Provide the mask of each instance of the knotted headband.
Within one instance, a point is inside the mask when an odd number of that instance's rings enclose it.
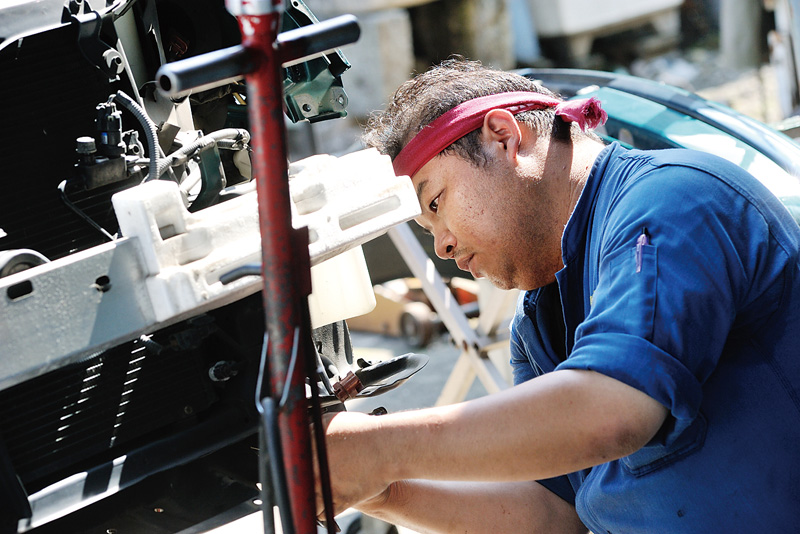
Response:
[[[466,101],[448,111],[421,129],[411,141],[404,147],[393,161],[396,176],[407,175],[411,177],[430,160],[459,139],[482,126],[485,114],[492,109],[505,109],[515,114],[534,109],[554,107],[556,115],[561,116],[566,122],[577,122],[582,129],[593,128],[605,123],[607,115],[596,98],[563,101],[537,93],[529,92],[506,92],[481,97]]]

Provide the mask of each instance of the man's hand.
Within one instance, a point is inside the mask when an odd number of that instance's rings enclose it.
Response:
[[[382,476],[381,464],[384,460],[377,442],[370,442],[372,436],[377,436],[379,418],[356,412],[340,412],[332,416],[326,416],[323,421],[326,431],[326,444],[335,515],[348,508],[370,500],[378,501],[383,493],[388,491],[391,480],[385,480]],[[318,517],[324,517],[324,508],[321,491],[318,482],[317,487],[317,507]]]

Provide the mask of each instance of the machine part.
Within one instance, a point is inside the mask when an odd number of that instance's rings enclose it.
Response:
[[[35,251],[27,249],[22,249],[18,250],[14,250],[0,251],[0,278],[14,274],[50,262],[47,258],[41,254]]]
[[[375,174],[371,174],[383,168],[390,161],[374,149],[367,149],[336,158],[329,155],[315,155],[291,164],[289,168],[291,193],[293,204],[295,226],[304,225],[310,228],[309,250],[313,258],[323,261],[342,252],[338,247],[331,247],[336,241],[347,238],[348,242],[361,244],[376,236],[371,232],[366,232],[365,223],[374,224],[384,220],[387,230],[397,223],[389,223],[397,209],[411,210],[416,202],[415,217],[420,213],[419,202],[412,188],[407,187],[408,180],[395,177],[394,187],[387,189],[374,179]],[[334,188],[319,179],[321,173],[337,176],[350,187]],[[388,177],[389,168],[385,171]]]
[[[263,469],[268,475],[268,479],[262,479],[262,486],[271,485],[272,493],[281,516],[282,534],[292,534],[296,532],[292,515],[292,509],[284,464],[284,458],[280,436],[281,436],[278,423],[279,419],[279,413],[272,398],[266,397],[261,401],[263,422],[260,434],[260,442],[265,444],[268,454],[261,454],[262,461],[267,461],[267,466]],[[273,524],[273,518],[267,520],[265,511],[265,524]],[[269,506],[269,516],[272,512],[273,507]],[[264,499],[265,503],[270,501]]]
[[[338,383],[334,384],[334,395],[326,395],[320,399],[321,406],[325,408],[337,405],[345,400],[356,398],[376,396],[396,388],[402,384],[427,365],[429,358],[425,355],[410,353],[372,364],[361,359],[348,369],[339,366],[339,373],[345,377]]]
[[[62,482],[48,486],[32,493],[28,497],[32,511],[29,517],[20,521],[20,532],[26,532],[62,517],[70,510],[111,496],[157,473],[178,467],[241,441],[252,435],[252,429],[248,426],[243,426],[238,413],[232,409],[215,413],[202,427],[195,427],[181,433],[149,443],[127,454],[92,467]]]
[[[138,132],[134,130],[122,132],[122,115],[113,102],[115,95],[111,95],[106,102],[99,104],[96,108],[96,117],[95,122],[98,139],[86,136],[79,137],[76,141],[77,164],[76,171],[84,190],[90,190],[126,181],[139,171],[133,164],[129,174],[129,161],[122,156],[130,151],[132,161],[136,161],[141,154],[142,147],[138,140]],[[141,108],[126,95],[120,91],[120,100],[141,122],[146,116]],[[146,119],[142,126],[149,126]]]
[[[148,145],[148,155],[150,159],[149,165],[148,180],[158,178],[158,158],[163,156],[163,151],[158,143],[158,138],[157,127],[142,108],[132,98],[122,91],[119,91],[113,95],[113,99],[118,102],[135,116],[144,129]]]
[[[330,53],[298,64],[285,64],[284,93],[287,114],[294,123],[303,120],[313,122],[345,116],[348,99],[342,86],[341,75],[351,66],[339,49]],[[293,27],[301,27],[320,23],[316,17],[301,0],[295,0],[288,4],[283,17],[283,32],[289,30]]]
[[[247,436],[254,437],[258,419],[251,403],[255,372],[241,373],[222,385],[209,380],[208,366],[222,352],[252,371],[258,356],[262,314],[259,297],[240,300],[210,314],[220,327],[218,334],[191,348],[179,351],[166,343],[160,356],[138,340],[115,346],[111,349],[0,391],[0,425],[11,462],[30,496],[33,515],[22,530],[35,527],[117,492],[163,470],[206,455]],[[84,524],[76,517],[73,528],[54,527],[48,532],[74,532],[96,530],[87,527],[93,519],[82,512]],[[158,331],[153,340],[186,330],[186,323],[181,323]],[[183,516],[178,524],[206,517],[203,510],[192,516]],[[256,467],[256,455],[251,449],[252,468]],[[138,532],[152,529],[140,526],[129,530]],[[238,327],[244,336],[235,335]],[[255,481],[255,469],[250,474]]]
[[[339,374],[343,374],[348,369],[352,368],[354,364],[353,352],[349,330],[345,321],[340,321],[316,328],[314,328],[312,336],[313,342],[315,346],[315,350],[320,356],[323,361],[328,361],[336,369]]]
[[[360,396],[367,397],[375,396],[395,388],[403,383],[427,365],[429,359],[426,355],[410,353],[391,358],[387,360],[372,364],[367,364],[362,360],[358,361],[360,368],[354,372],[364,385],[364,390],[361,391]]]
[[[110,158],[117,158],[123,155],[125,151],[125,146],[122,140],[122,127],[121,112],[118,111],[114,103],[109,101],[109,102],[99,104],[96,108],[96,124],[100,142],[97,148],[100,155]]]
[[[189,212],[195,212],[211,205],[217,201],[219,194],[226,186],[226,180],[219,152],[216,145],[212,145],[209,149],[200,151],[197,156],[202,178],[200,191],[192,202],[189,208]]]
[[[5,445],[0,434],[0,498],[4,504],[0,511],[0,532],[16,532],[18,521],[30,519],[32,515],[31,507],[25,490],[11,462]]]
[[[347,99],[339,76],[350,66],[336,47],[353,42],[358,39],[360,31],[356,19],[351,15],[344,15],[319,23],[302,3],[296,0],[284,19],[284,29],[295,25],[299,26],[280,33],[276,39],[277,59],[286,69],[283,84],[287,116],[294,122],[305,120],[315,121],[344,116]],[[257,65],[254,55],[243,45],[236,45],[225,49],[163,65],[155,77],[160,92],[170,98],[178,98],[197,91],[203,91],[237,82],[243,74],[250,73]]]
[[[259,69],[246,75],[248,90],[248,110],[256,157],[253,162],[258,198],[262,256],[262,271],[266,329],[270,342],[270,382],[272,392],[285,391],[277,418],[283,449],[286,472],[291,474],[287,491],[292,520],[293,532],[312,532],[316,529],[315,496],[305,381],[314,365],[306,340],[310,340],[310,326],[306,297],[311,293],[310,260],[306,247],[309,233],[293,230],[286,157],[286,133],[281,113],[282,85],[279,56],[275,47],[280,16],[275,8],[280,2],[272,2],[273,9],[265,8],[263,13],[255,14],[232,2],[228,7],[237,18],[242,31],[243,45],[256,60]],[[317,423],[318,459],[325,456],[319,404],[315,402],[312,412]],[[323,477],[323,496],[329,528],[333,528],[333,513],[330,486]],[[327,477],[327,467],[321,463],[320,474]],[[303,335],[303,342],[298,345],[297,334]],[[273,510],[264,508],[265,517]],[[310,36],[316,36],[313,30],[305,33]]]
[[[364,389],[364,385],[355,373],[349,371],[340,381],[333,384],[334,393],[338,400],[341,402],[354,398]]]
[[[239,370],[239,365],[235,362],[224,360],[215,363],[209,370],[209,376],[212,381],[217,382],[224,382],[229,380],[238,374]]]
[[[22,0],[13,2],[1,2],[0,71],[6,84],[0,84],[0,115],[4,116],[0,145],[0,157],[4,162],[3,180],[6,185],[12,184],[0,198],[0,227],[6,232],[1,249],[30,248],[54,260],[104,243],[108,238],[88,227],[61,199],[56,189],[60,181],[74,176],[76,159],[75,139],[95,132],[95,107],[117,89],[133,94],[130,76],[126,73],[113,82],[85,58],[77,38],[77,27],[70,17],[62,18],[66,0]],[[119,183],[90,190],[76,187],[66,189],[70,200],[93,220],[113,234],[117,224],[109,201],[113,192],[133,185],[127,182]],[[108,22],[115,16],[113,11],[130,0],[115,0],[113,7],[103,2],[90,2],[104,18],[100,37],[107,42],[117,42],[114,26]],[[26,94],[38,104],[34,106],[20,106],[13,94]],[[78,9],[81,18],[88,4],[85,0]],[[26,139],[24,144],[13,139]],[[127,114],[123,109],[123,124]]]
[[[161,179],[122,191],[113,200],[123,237],[79,253],[55,259],[44,267],[0,278],[0,307],[0,356],[4,371],[0,378],[1,390],[143,334],[251,295],[263,287],[260,276],[248,276],[224,285],[222,276],[242,266],[255,265],[246,274],[260,274],[257,205],[256,191],[251,191],[193,214],[187,211],[177,185]],[[395,177],[388,159],[373,150],[356,153],[340,158],[329,157],[299,172],[290,182],[290,188],[313,189],[326,199],[318,211],[292,218],[296,226],[307,226],[317,240],[307,245],[312,264],[325,268],[323,261],[383,233],[390,226],[419,215],[419,203],[410,181]],[[363,211],[361,196],[365,195],[380,199],[374,206],[392,208],[387,211]],[[359,212],[360,224],[343,231],[339,220]],[[97,282],[101,278],[111,284],[107,292],[84,288],[107,285]],[[371,291],[368,278],[359,282]],[[31,325],[52,325],[45,331]],[[312,182],[321,184],[321,190],[311,187]]]
[[[316,458],[312,458],[311,463],[316,459],[324,509],[325,521],[317,520],[317,524],[326,529],[329,534],[335,534],[341,530],[334,519],[333,498],[327,455],[327,446],[325,434],[325,426],[323,420],[323,410],[318,388],[310,387],[310,411],[312,426],[316,449]],[[309,336],[304,339],[306,354],[316,353],[311,337]],[[310,329],[310,318],[307,313],[303,320],[306,328]],[[310,384],[314,384],[314,376],[309,372],[308,380]],[[308,361],[308,370],[312,369],[314,362]],[[324,369],[321,373],[318,368],[316,374],[324,376]],[[317,359],[319,362],[319,356],[317,352]],[[345,407],[340,404],[341,409]]]
[[[283,31],[287,31],[295,27],[307,26],[313,24],[318,24],[319,20],[307,6],[303,0],[294,0],[290,3],[287,3],[284,14]],[[325,58],[328,63],[331,74],[335,77],[339,77],[351,66],[341,50],[335,49],[334,51],[326,55]],[[359,37],[354,35],[353,39],[355,40]]]
[[[144,155],[144,148],[139,138],[139,132],[135,130],[129,130],[124,132],[123,133],[123,141],[126,147],[126,153],[137,158]]]
[[[144,346],[149,352],[156,356],[161,354],[164,350],[164,346],[157,342],[152,339],[152,336],[148,335],[141,335],[137,341]]]
[[[244,47],[237,45],[224,49],[170,63],[161,67],[156,76],[156,82],[159,90],[166,96],[173,99],[178,99],[194,93],[199,93],[236,83],[241,80],[246,72],[252,71],[254,67],[252,59]]]
[[[76,169],[82,187],[86,190],[92,190],[101,187],[126,181],[127,177],[127,163],[125,159],[121,157],[108,158],[104,157],[93,158],[89,155],[83,155],[79,153],[78,157],[79,161]],[[87,160],[91,157],[91,163],[81,163],[80,160]]]
[[[269,430],[275,426],[273,420],[267,421],[266,417],[262,412],[262,420],[259,426],[258,439],[259,452],[258,459],[258,474],[260,482],[261,509],[264,534],[276,534],[276,527],[274,519],[274,511],[271,518],[266,510],[273,510],[279,501],[276,492],[286,488],[281,485],[275,490],[273,478],[281,476],[275,472],[277,468],[273,463],[282,462],[282,457],[272,457],[268,441],[270,439]],[[260,411],[265,413],[266,409],[264,404],[259,403]],[[279,449],[273,444],[273,448],[275,455]],[[271,403],[271,399],[267,398],[264,402]],[[277,429],[272,435],[278,436]],[[281,445],[278,440],[278,447]],[[288,524],[293,524],[289,520]],[[267,451],[266,455],[263,451]]]
[[[77,27],[78,35],[78,44],[86,60],[108,77],[109,82],[117,81],[124,68],[124,62],[119,52],[103,41],[100,37],[103,21],[101,14],[93,10],[83,14],[79,14],[80,2],[75,7],[75,12],[70,9],[70,17],[73,25]]]
[[[76,151],[78,155],[78,165],[91,165],[95,163],[95,158],[97,151],[95,141],[93,137],[83,136],[85,137],[79,137],[76,141]]]
[[[257,196],[254,191],[194,213],[187,212],[177,185],[166,181],[153,181],[120,193],[113,198],[122,235],[138,238],[148,275],[147,291],[159,317],[166,319],[205,304],[236,289],[257,287],[258,280],[239,279],[235,284],[217,284],[225,274],[232,273],[230,280],[243,273],[233,271],[242,266],[255,263],[259,254],[255,236],[258,229]],[[295,168],[297,174],[289,183],[294,204],[312,205],[318,209],[302,215],[294,207],[293,225],[308,227],[310,236],[308,251],[315,266],[377,235],[392,225],[419,214],[419,204],[410,182],[395,177],[387,156],[381,156],[373,149],[338,158],[328,156]]]
[[[232,140],[231,148],[245,149],[250,139],[250,135],[247,130],[234,128],[226,128],[201,137],[190,144],[181,148],[158,161],[156,170],[152,177],[148,176],[147,181],[158,178],[170,167],[182,165],[189,159],[207,150],[215,148],[221,140]],[[207,185],[204,180],[204,186],[210,190],[219,187],[214,196],[224,188],[224,178],[220,176],[210,176]],[[211,173],[221,174],[221,170],[205,169]],[[206,200],[205,205],[211,205]]]

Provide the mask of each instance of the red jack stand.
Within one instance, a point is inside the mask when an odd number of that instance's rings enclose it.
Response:
[[[282,66],[286,62],[303,60],[358,40],[359,30],[355,17],[346,16],[279,34],[283,0],[226,0],[226,8],[237,18],[242,36],[242,45],[163,66],[157,78],[164,88],[177,92],[245,75],[248,91],[247,97],[253,152],[253,168],[258,199],[262,252],[263,299],[266,319],[265,349],[269,355],[270,395],[257,392],[262,413],[262,453],[282,450],[286,490],[274,488],[282,516],[284,533],[309,534],[317,532],[315,484],[305,379],[315,368],[307,300],[311,290],[307,231],[293,229],[292,224],[284,119]],[[264,524],[272,524],[272,495],[264,495]],[[315,435],[320,458],[324,458],[324,440],[321,431]],[[326,463],[321,461],[320,473],[323,488],[328,488]],[[334,529],[332,510],[326,510],[329,531]],[[262,471],[263,492],[268,492],[270,482]],[[280,437],[280,445],[275,440],[275,426]],[[273,464],[272,479],[276,477]]]

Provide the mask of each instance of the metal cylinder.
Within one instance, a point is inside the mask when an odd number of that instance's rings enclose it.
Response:
[[[270,381],[272,393],[282,395],[278,423],[283,445],[284,463],[295,533],[316,533],[316,510],[311,448],[311,438],[305,393],[306,362],[305,343],[298,343],[295,334],[299,329],[299,336],[311,336],[303,327],[310,284],[307,234],[305,243],[298,243],[299,233],[292,228],[282,90],[283,85],[281,64],[274,44],[278,33],[279,15],[274,13],[260,16],[242,15],[237,16],[242,32],[244,45],[258,68],[246,76],[248,91],[248,108],[253,150],[253,173],[256,179],[262,250],[263,295],[270,354]],[[295,351],[294,366],[288,365]]]
[[[159,91],[167,97],[176,98],[192,92],[198,92],[241,80],[245,74],[252,71],[254,66],[246,49],[240,45],[231,47],[163,65],[156,73],[156,81]]]
[[[356,17],[348,14],[340,16],[307,26],[304,26],[281,33],[276,37],[281,61],[284,66],[290,66],[330,52],[342,46],[356,42],[360,35],[360,28]]]
[[[254,58],[244,45],[238,45],[163,65],[157,72],[156,81],[158,89],[164,96],[175,98],[235,82],[241,79],[255,68]],[[276,37],[277,60],[284,67],[293,65],[330,52],[337,48],[357,41],[360,35],[360,28],[354,15],[343,15],[319,23],[294,29],[280,34]],[[247,32],[254,32],[253,28],[248,26]]]

